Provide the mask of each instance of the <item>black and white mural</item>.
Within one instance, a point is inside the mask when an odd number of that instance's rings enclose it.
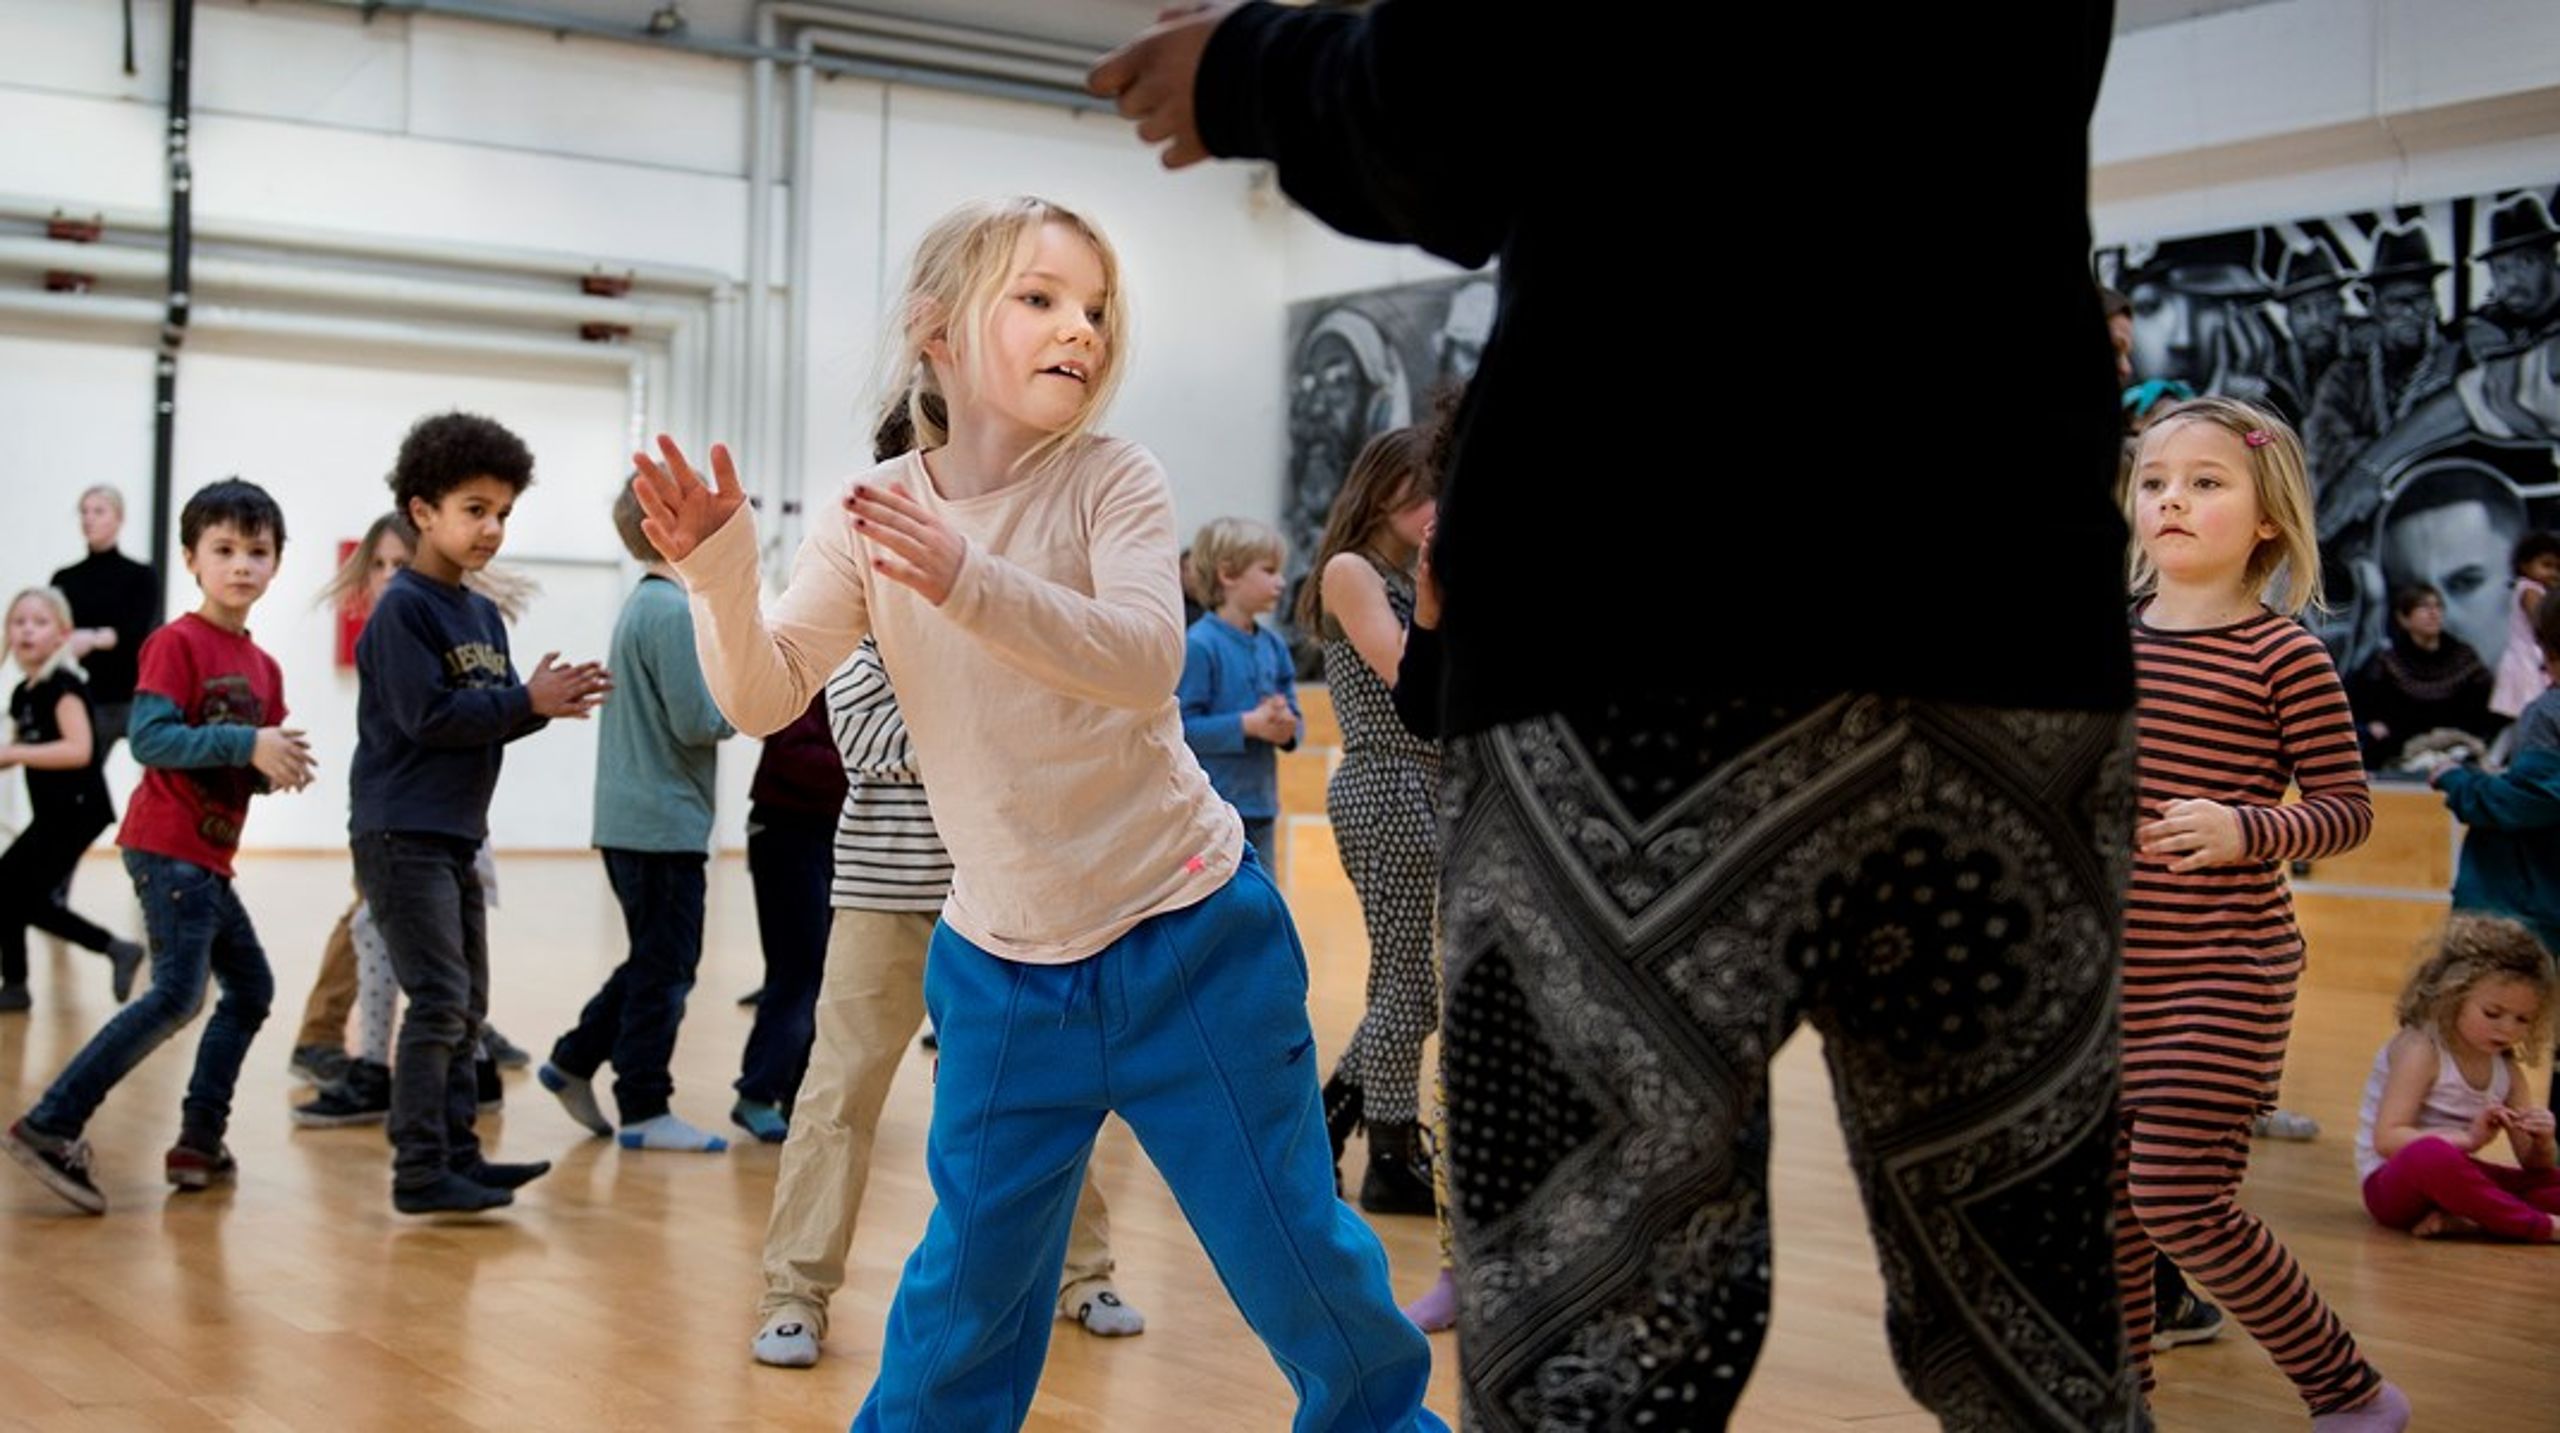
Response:
[[[1372,435],[1428,417],[1435,392],[1443,385],[1462,385],[1473,373],[1493,324],[1496,293],[1491,277],[1473,276],[1417,283],[1300,303],[1288,309],[1289,373],[1289,469],[1283,519],[1292,588],[1305,573],[1334,500],[1356,454]]]
[[[2528,529],[2560,527],[2560,236],[2550,214],[2560,186],[2542,187],[2101,249],[2096,276],[2132,299],[2135,381],[2166,379],[2270,404],[2294,422],[2306,440],[2317,502],[2328,612],[2311,618],[2344,671],[2356,671],[2384,644],[2390,589],[2425,581],[2446,594],[2446,626],[2495,670],[2508,637],[2511,546]]]

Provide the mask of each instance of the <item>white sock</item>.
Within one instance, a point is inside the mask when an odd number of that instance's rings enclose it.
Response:
[[[648,1120],[624,1125],[619,1132],[619,1142],[623,1148],[713,1153],[725,1151],[729,1145],[724,1138],[689,1124],[669,1112]]]

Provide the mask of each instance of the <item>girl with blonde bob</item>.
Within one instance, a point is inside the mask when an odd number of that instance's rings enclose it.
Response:
[[[1240,1308],[1300,1395],[1300,1429],[1440,1430],[1422,1404],[1430,1352],[1392,1303],[1378,1239],[1334,1194],[1315,1077],[1303,955],[1278,891],[1185,744],[1174,694],[1184,649],[1172,500],[1162,467],[1144,448],[1093,431],[1126,356],[1127,319],[1117,259],[1096,225],[1060,205],[1020,198],[962,207],[926,234],[905,288],[893,403],[906,408],[920,447],[855,476],[839,520],[816,522],[777,601],[761,603],[754,521],[726,448],[713,447],[707,483],[670,438],[637,461],[649,536],[691,590],[698,650],[713,694],[740,730],[764,734],[788,724],[866,635],[877,637],[955,874],[927,959],[925,1000],[940,1042],[927,1166],[938,1204],[894,1296],[875,1381],[854,1429],[1019,1428],[1042,1368],[1076,1195],[1103,1115],[1120,1113],[1170,1185]]]
[[[2122,1089],[2114,1173],[2119,1282],[2130,1346],[2146,1391],[2152,1387],[2155,1248],[2207,1291],[2270,1353],[2324,1433],[2384,1433],[2407,1426],[2409,1401],[2374,1368],[2275,1234],[2236,1201],[2249,1158],[2252,1117],[2274,1105],[2305,953],[2284,875],[2289,862],[2335,855],[2363,842],[2373,814],[2349,706],[2324,646],[2292,617],[2314,602],[2320,579],[2311,496],[2299,437],[2276,415],[2242,401],[2210,396],[2168,409],[2140,437],[2125,500],[2134,535],[2132,636],[2136,670],[2137,829],[2124,936]]]

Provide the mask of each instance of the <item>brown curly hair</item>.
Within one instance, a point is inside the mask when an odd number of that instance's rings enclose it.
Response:
[[[2551,956],[2525,926],[2504,917],[2459,913],[2449,918],[2433,949],[2412,973],[2394,1009],[2402,1027],[2428,1030],[2449,1042],[2454,1036],[2454,1024],[2464,999],[2483,982],[2500,978],[2516,979],[2536,990],[2541,1007],[2515,1052],[2522,1062],[2533,1065],[2552,1046],[2554,967]]]

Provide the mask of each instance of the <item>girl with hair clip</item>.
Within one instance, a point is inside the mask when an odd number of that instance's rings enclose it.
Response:
[[[0,858],[0,1014],[31,1009],[26,931],[31,926],[109,958],[111,992],[120,1004],[129,997],[147,951],[139,943],[119,938],[69,909],[61,896],[84,853],[115,818],[101,769],[107,744],[98,739],[84,672],[69,647],[74,625],[69,600],[54,587],[30,587],[13,596],[6,613],[7,647],[24,675],[8,702],[14,740],[0,744],[0,767],[24,768],[31,818]]]
[[[350,1060],[345,1044],[349,1016],[359,1002],[360,982],[356,938],[360,920],[369,939],[371,929],[361,897],[350,904],[331,929],[289,1059],[289,1073],[323,1091],[350,1078]],[[391,575],[407,565],[415,549],[416,534],[405,515],[387,511],[375,519],[315,600],[320,606],[366,614]],[[384,990],[382,1019],[387,1022],[396,987]],[[387,1100],[387,1063],[381,1092]]]
[[[2534,1100],[2525,1067],[2550,1046],[2554,973],[2551,958],[2527,928],[2512,920],[2482,915],[2456,915],[2448,921],[2434,951],[2413,971],[2396,1005],[2399,1030],[2378,1052],[2361,1099],[2356,1155],[2362,1199],[2377,1224],[2425,1238],[2456,1233],[2544,1245],[2560,1240],[2560,1150],[2555,1150],[2553,1112]],[[2503,1134],[2515,1157],[2515,1165],[2492,1164],[2477,1157]]]
[[[2299,439],[2279,417],[2245,402],[2211,396],[2174,407],[2144,431],[2126,504],[2134,530],[2132,635],[2137,677],[2137,846],[2127,902],[2123,988],[2124,1070],[2116,1158],[2118,1273],[2129,1343],[2146,1391],[2151,1387],[2155,1247],[2168,1254],[2270,1352],[2306,1403],[2315,1429],[2343,1433],[2405,1428],[2409,1401],[2373,1367],[2274,1233],[2237,1202],[2255,1113],[2273,1106],[2305,952],[2284,880],[2286,862],[2335,855],[2365,840],[2373,814],[2348,703],[2324,647],[2294,619],[2319,589],[2312,501]],[[2282,804],[2289,784],[2302,800]]]
[[[1422,1405],[1429,1347],[1392,1304],[1377,1236],[1335,1197],[1322,1144],[1303,955],[1278,891],[1184,743],[1174,691],[1183,651],[1172,504],[1162,467],[1141,447],[1092,432],[1126,360],[1126,305],[1111,246],[1087,218],[1037,198],[966,205],[924,236],[898,309],[898,366],[920,447],[854,478],[842,520],[814,524],[779,600],[761,603],[754,522],[726,448],[713,447],[706,483],[671,438],[638,462],[650,537],[691,588],[702,666],[724,710],[743,731],[768,732],[788,724],[866,635],[877,636],[955,873],[927,958],[924,995],[940,1040],[927,1166],[938,1204],[894,1296],[876,1380],[853,1428],[1019,1428],[1036,1389],[1076,1198],[1101,1118],[1119,1112],[1171,1187],[1229,1290],[1299,1396],[1298,1429],[1441,1430]]]

